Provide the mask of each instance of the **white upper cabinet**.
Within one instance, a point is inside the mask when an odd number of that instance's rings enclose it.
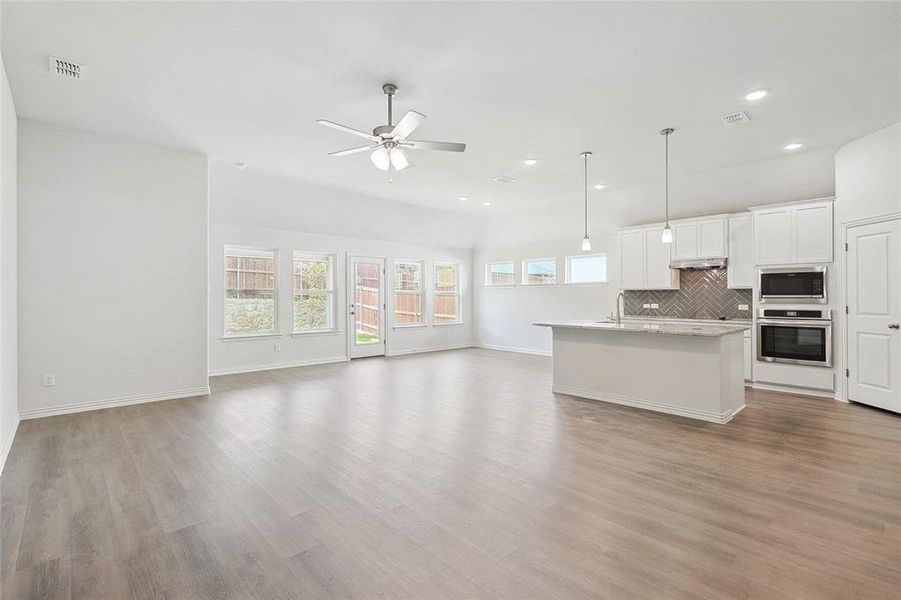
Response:
[[[733,215],[729,217],[727,285],[730,289],[739,288],[744,289],[754,287],[755,272],[752,254],[753,250],[753,243],[751,213],[741,215]]]
[[[663,226],[644,229],[645,245],[645,277],[644,288],[649,289],[678,289],[679,285],[678,274],[670,268],[672,244],[665,244],[661,242]]]
[[[644,241],[644,232],[640,230],[628,230],[619,233],[620,241],[621,285],[622,289],[644,289],[645,252]]]
[[[621,288],[627,290],[660,289],[679,289],[679,272],[670,268],[671,254],[671,244],[662,244],[661,239],[663,229],[662,225],[644,227],[620,231],[619,236],[620,268]]]
[[[794,212],[794,234],[795,252],[794,257],[797,262],[831,262],[833,249],[833,202],[821,202],[812,204],[797,206]]]
[[[675,221],[671,223],[674,239],[672,255],[672,260],[676,261],[709,258],[723,258],[727,256],[727,221],[725,216],[714,216],[701,218]]]
[[[757,208],[752,209],[754,229],[754,261],[756,265],[774,265],[800,263],[816,263],[831,262],[833,253],[833,203],[830,199]]]

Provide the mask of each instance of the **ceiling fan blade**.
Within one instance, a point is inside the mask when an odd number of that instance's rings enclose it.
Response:
[[[352,148],[334,152],[327,154],[330,156],[343,156],[356,153],[363,152],[369,150],[373,150],[379,147],[377,144],[373,146],[367,146]]]
[[[368,133],[345,126],[331,121],[321,119],[314,122],[317,124],[323,125],[337,130],[368,139],[375,142],[380,142],[381,139]]]
[[[402,147],[408,147],[412,149],[420,150],[436,150],[441,151],[462,152],[466,150],[466,143],[423,141],[407,140],[400,144]]]
[[[394,128],[391,133],[394,140],[398,141],[403,140],[423,123],[426,118],[426,116],[416,111],[410,110],[403,117]]]

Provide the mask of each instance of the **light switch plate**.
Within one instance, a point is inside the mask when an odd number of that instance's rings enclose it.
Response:
[[[659,304],[657,303],[651,303],[650,308],[654,309],[658,309],[659,308]]]
[[[650,308],[650,304],[646,303],[644,303],[643,306],[643,308],[647,309]]]

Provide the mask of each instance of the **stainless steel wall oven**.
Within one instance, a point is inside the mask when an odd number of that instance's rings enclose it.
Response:
[[[757,327],[757,360],[762,361],[810,365],[828,367],[832,367],[832,320],[831,309],[802,308],[780,309],[763,308],[758,310]]]

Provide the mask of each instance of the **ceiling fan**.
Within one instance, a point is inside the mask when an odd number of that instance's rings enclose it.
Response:
[[[410,164],[402,149],[419,150],[432,150],[456,152],[463,152],[467,145],[463,143],[408,140],[408,136],[420,126],[426,118],[424,114],[411,110],[407,112],[397,124],[393,124],[393,97],[397,91],[397,85],[387,83],[381,88],[387,97],[388,109],[388,124],[375,127],[371,134],[330,121],[321,119],[315,123],[364,138],[368,139],[372,144],[329,153],[329,156],[343,156],[371,150],[370,158],[373,164],[382,171],[387,171],[392,167],[399,172]]]

